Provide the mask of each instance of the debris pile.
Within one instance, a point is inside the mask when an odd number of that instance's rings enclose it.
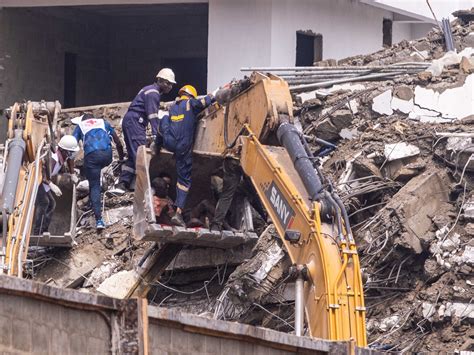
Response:
[[[471,327],[474,317],[473,289],[474,245],[472,238],[474,234],[474,130],[474,23],[457,20],[451,24],[456,52],[445,52],[443,32],[436,28],[425,38],[410,42],[405,41],[370,55],[353,57],[335,62],[316,63],[326,69],[308,70],[308,74],[295,70],[286,76],[294,89],[295,116],[314,153],[320,160],[322,170],[330,179],[348,208],[364,272],[369,343],[377,348],[409,351],[474,350]],[[294,324],[294,287],[288,271],[290,262],[272,225],[268,225],[256,245],[244,245],[228,250],[200,247],[184,247],[173,260],[160,279],[152,283],[148,298],[151,304],[183,310],[219,319],[233,320],[290,332]],[[33,278],[65,287],[74,287],[91,293],[115,286],[111,277],[134,271],[151,243],[133,241],[131,237],[132,195],[108,196],[105,200],[105,216],[111,225],[100,238],[88,228],[87,188],[83,186],[78,205],[82,212],[75,246],[71,250],[50,252],[43,249],[33,249]],[[107,105],[93,112],[117,124],[126,105]],[[60,124],[64,131],[70,130],[68,119],[77,114],[71,111],[65,113]]]
[[[410,42],[406,41],[368,56],[358,56],[339,61],[338,65],[384,66],[415,60],[429,64],[425,70],[367,82],[339,85],[295,94],[298,116],[304,133],[321,162],[324,173],[331,177],[349,211],[364,271],[369,342],[373,346],[385,349],[411,351],[474,350],[470,328],[474,317],[472,280],[473,262],[474,181],[471,174],[473,170],[474,102],[474,23],[464,24],[457,20],[451,24],[457,53],[444,51],[443,34],[436,28],[425,38]],[[317,143],[316,137],[338,146]]]

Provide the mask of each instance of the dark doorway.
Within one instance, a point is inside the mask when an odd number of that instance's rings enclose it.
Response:
[[[322,55],[322,34],[315,34],[304,32],[299,31],[297,34],[296,57],[296,66],[312,66],[314,62],[321,61],[323,56]]]
[[[163,58],[162,63],[162,67],[167,67],[172,69],[175,74],[177,83],[169,94],[163,96],[162,100],[167,101],[172,101],[177,97],[179,89],[184,85],[189,84],[195,87],[199,95],[203,95],[207,94],[206,90],[207,86],[207,58]]]
[[[68,52],[65,53],[64,72],[64,107],[75,107],[76,103],[76,86],[77,76],[76,78],[77,72],[77,54]]]
[[[392,20],[388,19],[383,19],[383,46],[386,47],[390,47],[392,44]]]

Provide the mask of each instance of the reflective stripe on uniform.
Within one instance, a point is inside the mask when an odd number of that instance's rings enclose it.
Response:
[[[159,114],[158,113],[155,113],[148,115],[148,119],[159,118]]]
[[[188,100],[186,104],[186,111],[190,111],[191,107],[190,109],[190,100]]]
[[[185,192],[188,192],[189,190],[189,188],[183,185],[178,182],[177,183],[177,188]]]
[[[145,90],[145,95],[147,95],[151,93],[155,93],[160,94],[158,90],[156,89],[150,89],[146,91]]]
[[[122,171],[126,171],[131,173],[133,174],[135,173],[135,169],[132,168],[124,164],[122,166]]]
[[[180,121],[182,121],[184,118],[184,114],[179,114],[181,115],[175,115],[171,116],[171,120],[175,122]]]
[[[206,106],[206,102],[205,98],[203,98],[200,100],[203,106]]]

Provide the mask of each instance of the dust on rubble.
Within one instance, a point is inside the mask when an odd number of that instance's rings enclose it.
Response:
[[[315,154],[320,156],[322,170],[331,179],[348,208],[363,267],[369,343],[380,349],[415,351],[435,351],[474,350],[472,324],[474,317],[473,289],[474,245],[474,162],[471,158],[474,153],[474,115],[472,103],[463,99],[473,86],[473,58],[468,49],[474,46],[474,23],[464,24],[457,20],[451,23],[456,51],[467,55],[462,58],[446,58],[443,36],[439,29],[435,29],[425,38],[410,42],[404,41],[373,54],[353,57],[338,61],[338,65],[385,65],[404,62],[435,62],[436,66],[420,73],[403,75],[396,78],[342,85],[294,95],[295,114]],[[289,332],[293,330],[294,294],[288,271],[290,261],[272,225],[269,225],[253,248],[236,251],[234,255],[207,248],[184,248],[149,292],[149,303],[221,319],[233,320]],[[29,252],[34,254],[33,278],[65,287],[74,287],[93,293],[100,283],[117,272],[134,269],[150,243],[135,242],[131,237],[131,215],[132,195],[106,198],[106,210],[117,215],[106,235],[96,235],[88,219],[87,195],[83,194],[79,203],[83,216],[75,247],[67,251],[53,251],[37,248]],[[94,112],[109,119],[117,128],[125,106],[97,108]],[[80,113],[70,112],[62,116],[62,129],[66,132],[71,129],[69,119]],[[331,153],[314,138],[326,139],[338,146]],[[109,238],[113,240],[113,246],[105,244]],[[333,60],[318,65],[332,65]],[[198,263],[194,255],[202,255]]]

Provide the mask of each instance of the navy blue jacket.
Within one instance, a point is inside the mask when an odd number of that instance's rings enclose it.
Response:
[[[195,129],[197,125],[196,116],[203,110],[215,101],[211,94],[199,99],[178,99],[170,106],[169,115],[162,118],[159,129],[164,141],[164,146],[166,149],[176,153],[181,153],[192,149],[194,138]]]
[[[156,130],[158,123],[158,113],[160,105],[161,96],[159,90],[158,86],[155,82],[154,84],[146,86],[142,88],[131,103],[129,107],[128,112],[132,112],[136,114],[136,118],[142,126],[146,128],[149,122],[151,123],[153,134],[156,134]]]

